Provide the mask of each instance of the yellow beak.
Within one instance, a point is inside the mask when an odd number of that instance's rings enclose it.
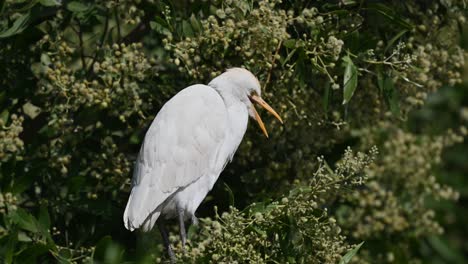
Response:
[[[249,97],[251,101],[257,103],[269,112],[283,124],[283,122],[281,118],[277,112],[260,97],[256,95],[253,95]],[[264,124],[262,120],[259,115],[254,106],[253,107],[253,111],[255,116],[255,120],[257,121],[261,129],[267,138],[268,138],[268,134]]]

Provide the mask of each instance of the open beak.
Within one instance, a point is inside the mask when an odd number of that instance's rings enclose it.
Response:
[[[282,119],[281,118],[277,112],[270,106],[260,97],[256,95],[251,95],[253,96],[249,96],[250,100],[258,104],[268,111],[269,112],[282,123],[283,123]],[[261,129],[267,138],[268,138],[268,134],[264,124],[262,120],[259,115],[254,106],[253,105],[253,110],[255,117],[255,119],[258,123]]]

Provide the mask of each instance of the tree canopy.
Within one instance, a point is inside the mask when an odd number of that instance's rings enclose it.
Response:
[[[0,4],[0,260],[6,263],[161,263],[167,260],[158,233],[129,232],[124,228],[122,217],[131,182],[132,167],[147,128],[164,103],[183,88],[196,83],[206,83],[229,67],[245,67],[258,76],[264,95],[285,120],[284,126],[262,112],[271,137],[267,141],[256,126],[250,126],[238,151],[198,211],[200,224],[190,228],[187,248],[183,251],[177,239],[175,224],[171,235],[178,261],[186,263],[464,263],[468,256],[467,208],[462,206],[468,197],[466,137],[468,117],[468,85],[466,60],[468,48],[467,2],[463,0],[406,1],[350,0],[323,1],[255,0],[224,1],[152,0],[69,1],[51,0],[2,0]]]

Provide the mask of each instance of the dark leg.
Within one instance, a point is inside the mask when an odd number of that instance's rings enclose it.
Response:
[[[163,239],[164,245],[166,247],[168,254],[170,258],[170,262],[172,263],[176,263],[175,259],[175,255],[170,244],[170,243],[167,230],[164,225],[164,221],[161,217],[159,220],[158,218],[157,224],[160,231],[161,235]]]
[[[184,249],[185,248],[186,240],[186,232],[184,218],[184,210],[178,208],[178,216],[180,232],[180,236],[182,244],[182,248]]]

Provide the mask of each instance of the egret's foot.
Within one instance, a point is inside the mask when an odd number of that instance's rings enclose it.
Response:
[[[170,260],[170,262],[171,264],[175,264],[176,262],[176,258],[171,246],[169,244],[169,247],[167,249]]]
[[[160,218],[157,223],[159,229],[163,240],[163,242],[169,256],[171,264],[175,264],[176,262],[176,260],[175,255],[171,246],[170,243],[167,230],[164,225],[164,220],[161,218]]]

